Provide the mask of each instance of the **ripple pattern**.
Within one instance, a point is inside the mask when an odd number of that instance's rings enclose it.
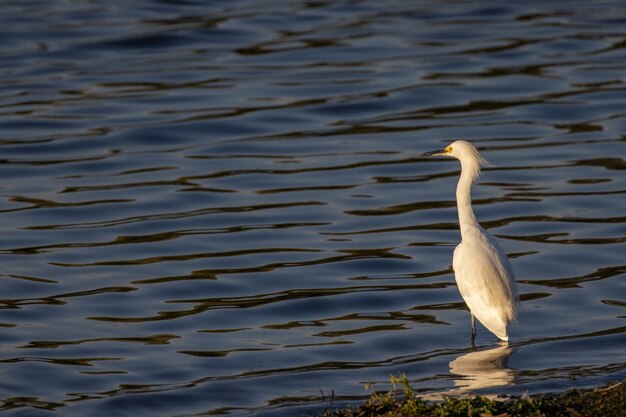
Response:
[[[221,415],[291,416],[326,408],[332,392],[335,406],[364,397],[363,382],[385,389],[389,374],[406,373],[419,391],[435,397],[448,393],[524,393],[583,387],[626,377],[625,355],[626,151],[626,9],[618,1],[525,3],[358,1],[101,2],[55,2],[8,2],[1,13],[0,80],[0,330],[1,356],[0,413],[9,416],[172,416]],[[516,270],[524,307],[509,348],[498,347],[488,332],[478,330],[479,353],[469,349],[469,316],[455,286],[450,257],[459,239],[454,192],[459,167],[455,162],[426,160],[417,156],[459,138],[471,139],[491,163],[473,194],[478,220],[500,239]]]

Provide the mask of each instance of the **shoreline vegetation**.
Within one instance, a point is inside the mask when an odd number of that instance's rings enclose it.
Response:
[[[369,398],[359,406],[350,406],[343,408],[335,408],[332,404],[321,414],[310,414],[307,416],[322,417],[626,417],[626,380],[591,389],[572,389],[556,394],[551,393],[526,396],[506,396],[493,399],[481,396],[465,397],[446,397],[441,401],[424,400],[413,391],[406,376],[402,375],[398,377],[392,376],[390,379],[394,389],[385,393],[375,392],[372,387],[365,387],[371,391]]]

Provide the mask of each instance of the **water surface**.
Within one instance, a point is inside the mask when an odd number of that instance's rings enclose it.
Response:
[[[527,2],[521,5],[468,2],[341,1],[115,2],[58,2],[5,2],[0,19],[0,219],[2,230],[0,285],[0,411],[7,416],[92,416],[297,415],[366,396],[365,382],[387,390],[389,374],[406,373],[416,389],[426,395],[542,392],[589,386],[626,377],[626,298],[625,135],[626,10],[620,2]],[[459,167],[455,161],[421,159],[419,155],[459,138],[470,139],[493,164],[473,191],[475,210],[482,225],[499,238],[516,272],[524,307],[507,348],[497,344],[495,337],[479,326],[478,353],[469,348],[469,315],[455,285],[450,258],[459,238],[454,193]]]

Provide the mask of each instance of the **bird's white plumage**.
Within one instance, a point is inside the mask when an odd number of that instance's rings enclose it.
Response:
[[[503,262],[506,256],[493,238],[485,230],[467,230],[460,245],[455,249],[453,259],[453,267],[458,288],[463,298],[470,310],[482,324],[499,338],[508,341],[508,326],[515,319],[516,313],[515,300],[517,296],[513,280],[513,271],[508,261]]]
[[[456,141],[443,150],[424,154],[428,156],[436,155],[449,156],[459,159],[462,169],[456,192],[457,204],[462,241],[454,251],[453,267],[458,288],[472,315],[476,317],[482,324],[499,338],[508,342],[508,327],[516,316],[517,292],[513,270],[504,251],[500,247],[494,237],[481,227],[474,214],[471,204],[470,189],[480,174],[480,167],[487,163],[480,155],[473,145],[465,141]]]

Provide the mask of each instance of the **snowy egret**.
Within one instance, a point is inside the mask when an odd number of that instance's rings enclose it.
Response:
[[[489,330],[504,342],[508,341],[508,327],[515,318],[517,311],[517,291],[513,270],[506,255],[493,236],[481,227],[476,218],[471,205],[471,186],[478,178],[481,167],[487,164],[472,144],[466,141],[459,140],[444,149],[425,153],[421,156],[447,156],[457,158],[461,164],[461,173],[456,192],[457,205],[461,235],[461,243],[456,247],[453,257],[453,267],[459,292],[470,310],[472,330],[471,342],[473,346],[476,334],[475,317]]]

